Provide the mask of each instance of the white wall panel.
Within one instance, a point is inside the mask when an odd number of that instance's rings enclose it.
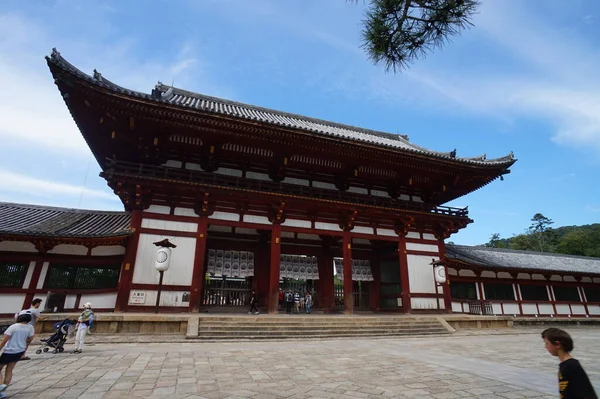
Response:
[[[376,234],[378,235],[385,236],[389,236],[398,237],[394,230],[388,229],[377,228],[376,230]]]
[[[582,280],[581,281],[585,283],[590,283],[592,282],[592,278],[588,277],[582,277]]]
[[[92,294],[82,294],[80,300],[80,306],[90,301],[93,310],[95,308],[98,309],[114,309],[116,304],[117,293]]]
[[[528,315],[534,315],[538,313],[537,307],[536,304],[522,304],[523,314]]]
[[[577,280],[572,276],[564,276],[563,279],[563,281],[568,282],[576,282]]]
[[[495,315],[502,315],[505,313],[503,313],[501,305],[498,303],[492,303],[492,308]]]
[[[463,312],[462,303],[460,302],[452,302],[452,311],[455,312],[461,313]]]
[[[239,221],[240,219],[240,215],[236,213],[223,212],[215,211],[212,215],[208,216],[208,219],[226,220],[233,221]],[[247,214],[244,218],[248,216]]]
[[[529,274],[525,273],[518,273],[517,278],[517,279],[526,280],[530,280],[531,278],[531,276]]]
[[[76,303],[77,295],[66,295],[64,307],[66,309],[72,309],[74,308]],[[86,302],[81,302],[81,306],[82,305]]]
[[[81,255],[85,256],[88,252],[88,248],[82,245],[60,244],[56,246],[51,250],[47,253],[53,254],[76,255]]]
[[[424,309],[422,310],[431,309],[438,309],[438,304],[436,300],[435,298],[417,298],[411,297],[411,308],[414,309]],[[439,309],[443,308],[443,300],[440,299],[440,304],[441,308]],[[412,291],[412,286],[411,289]]]
[[[15,241],[2,241],[0,244],[0,251],[19,252],[27,252],[34,253],[38,252],[34,244],[29,242]]]
[[[447,268],[448,275],[454,275],[454,276],[458,275],[458,273],[456,269],[452,268]]]
[[[416,293],[435,293],[435,283],[434,279],[433,268],[430,264],[433,257],[420,255],[411,255],[407,255],[410,291]]]
[[[348,192],[361,194],[368,195],[368,191],[366,188],[358,187],[349,187]]]
[[[429,233],[423,233],[423,239],[428,240],[434,240],[438,241],[437,240],[433,234]]]
[[[25,294],[0,294],[0,313],[7,313],[12,315],[22,310],[23,305],[25,298]]]
[[[306,186],[310,186],[310,182],[309,181],[305,179],[301,179],[295,178],[286,177],[282,182],[282,183],[299,185]]]
[[[555,281],[563,281],[561,276],[557,275],[552,275],[550,279],[550,280]]]
[[[423,251],[428,252],[439,253],[439,249],[438,245],[423,244],[415,243],[408,242],[407,244],[406,242],[406,250]]]
[[[518,304],[505,303],[504,305],[503,303],[504,313],[504,314],[513,315],[518,315],[520,314],[520,310]]]
[[[42,268],[37,285],[36,289],[42,289],[44,284],[48,269],[49,265],[49,262],[44,262],[42,266]]]
[[[199,217],[195,212],[194,209],[188,208],[176,207],[174,210],[174,215],[180,216]]]
[[[176,237],[171,241],[178,246],[172,250],[172,256],[169,270],[164,273],[163,285],[190,285],[192,277],[196,239],[189,237]],[[133,283],[144,284],[158,284],[159,278],[159,274],[154,267],[156,251],[157,247],[152,244],[164,238],[163,236],[147,234],[140,234],[133,277]]]
[[[29,288],[29,285],[31,282],[32,277],[36,262],[35,261],[31,261],[28,266],[27,272],[26,274],[22,288],[26,289]]]
[[[561,304],[555,304],[556,308],[557,314],[566,315],[571,314],[570,308],[569,305]]]
[[[532,274],[532,279],[537,280],[545,280],[545,277],[543,275],[539,274]]]
[[[374,229],[371,227],[359,226],[355,226],[352,231],[352,232],[356,233],[373,235],[374,233]]]
[[[197,232],[198,227],[197,223],[182,222],[176,221],[171,221],[155,219],[142,219],[142,228],[146,228],[164,230],[174,231],[189,232]]]
[[[124,255],[126,250],[126,248],[122,246],[118,245],[112,245],[108,246],[101,246],[93,248],[92,247],[91,255],[94,256],[113,256]]]
[[[189,292],[181,291],[161,291],[160,306],[165,306],[188,307],[190,302],[182,302],[185,293],[189,295]],[[155,306],[156,302],[157,292],[156,290],[132,290],[130,293],[130,302],[131,300],[131,295],[134,291],[137,292],[145,292],[145,302],[139,306]],[[135,310],[135,305],[131,305],[134,310]]]
[[[151,205],[143,212],[145,213],[164,214],[169,215],[170,213],[170,208],[169,206],[155,205]]]
[[[421,234],[419,232],[413,231],[411,231],[407,233],[406,238],[422,239],[421,238]]]
[[[261,173],[249,171],[246,174],[246,178],[251,179],[253,179],[267,181],[271,180],[268,174]]]
[[[282,226],[300,227],[303,228],[310,228],[313,226],[312,225],[311,221],[306,220],[292,219],[286,219],[285,222],[281,223]]]
[[[543,303],[539,303],[538,306],[540,314],[544,314],[545,315],[550,314],[554,314],[554,309],[552,305],[551,304]]]
[[[497,278],[506,279],[510,279],[513,277],[507,272],[498,272],[497,274]]]
[[[588,311],[590,315],[600,315],[600,305],[588,305]]]
[[[481,272],[481,277],[488,278],[496,278],[496,273],[492,271],[486,271],[488,270]]]
[[[315,222],[315,229],[325,230],[332,231],[342,231],[338,224],[321,222]]]
[[[267,217],[263,216],[249,215],[244,215],[243,217],[243,221],[249,223],[272,225],[272,224]]]
[[[474,277],[476,277],[475,273],[471,270],[465,269],[461,269],[463,270],[459,270],[459,276]]]
[[[571,305],[572,314],[575,315],[585,315],[586,313],[584,305]]]

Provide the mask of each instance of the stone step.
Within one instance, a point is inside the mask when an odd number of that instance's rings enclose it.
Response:
[[[330,334],[334,335],[348,333],[406,333],[437,332],[446,332],[446,329],[439,327],[434,327],[418,329],[405,329],[401,330],[395,329],[368,329],[345,328],[341,328],[314,330],[306,330],[302,331],[298,330],[256,330],[250,331],[226,329],[199,330],[199,335],[271,335],[275,336],[280,335],[296,335],[300,334],[305,335],[311,335]]]
[[[353,338],[353,337],[360,338],[368,337],[377,338],[409,337],[422,336],[439,336],[449,334],[447,330],[442,331],[425,331],[384,333],[380,332],[376,333],[365,333],[355,332],[331,335],[333,334],[305,335],[248,335],[225,335],[221,336],[215,335],[200,335],[196,337],[187,337],[185,339],[205,341],[211,341],[266,340],[279,340],[292,339],[296,340],[303,339],[330,339]]]
[[[440,328],[440,323],[424,323],[417,325],[406,326],[392,325],[359,325],[339,324],[317,325],[306,325],[302,324],[298,325],[265,325],[261,324],[253,325],[242,324],[233,326],[229,325],[210,324],[212,325],[200,324],[199,329],[204,331],[223,330],[231,329],[249,331],[265,330],[268,331],[272,330],[275,331],[281,330],[298,331],[323,330],[336,329],[382,329],[394,330],[436,328]]]

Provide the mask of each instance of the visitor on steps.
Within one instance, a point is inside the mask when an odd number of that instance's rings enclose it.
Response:
[[[294,312],[297,314],[299,314],[300,300],[300,296],[298,292],[295,292],[294,295]]]
[[[570,353],[574,347],[573,340],[567,332],[557,328],[549,328],[540,333],[543,339],[547,350],[551,355],[558,357],[560,361],[558,377],[559,383],[559,393],[561,399],[598,399],[593,387],[586,373],[579,362],[575,359],[571,357]]]
[[[310,292],[307,291],[305,297],[305,309],[307,314],[311,313],[312,297],[310,293]]]
[[[82,312],[78,319],[78,323],[76,327],[77,332],[76,337],[75,349],[73,353],[77,354],[82,352],[86,335],[93,322],[94,318],[94,314],[90,302],[84,304]]]
[[[29,324],[33,326],[35,331],[36,322],[41,319],[41,314],[39,309],[43,300],[39,298],[35,298],[32,302],[30,308],[20,311],[16,316],[22,315],[23,314],[27,314],[31,315],[31,321]],[[20,360],[30,360],[30,358],[24,353]]]
[[[289,289],[286,293],[286,312],[289,316],[291,313],[292,306],[294,299],[292,292]]]
[[[257,299],[255,290],[252,290],[250,300],[250,306],[251,304],[250,311],[249,310],[248,314],[255,314],[255,315],[259,314],[257,307]]]
[[[34,327],[30,324],[32,317],[30,314],[25,313],[17,317],[16,323],[12,324],[4,333],[3,339],[0,343],[0,351],[5,350],[0,357],[0,377],[5,366],[3,382],[0,378],[0,398],[6,398],[5,390],[12,380],[12,372],[17,363],[26,351],[34,336]]]

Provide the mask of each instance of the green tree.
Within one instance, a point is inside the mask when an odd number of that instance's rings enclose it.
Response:
[[[527,230],[527,239],[530,240],[530,245],[532,249],[541,252],[551,252],[551,244],[554,238],[555,238],[550,227],[554,222],[540,213],[536,213],[531,220],[532,223]]]
[[[499,233],[495,233],[490,236],[489,242],[485,244],[486,247],[497,248],[505,248],[505,247],[504,243],[503,243]]]
[[[573,230],[562,237],[559,243],[556,248],[556,252],[560,253],[574,255],[586,255],[586,250],[588,247],[587,237],[585,232],[581,230]]]
[[[367,9],[362,33],[363,47],[371,60],[376,64],[384,66],[386,71],[397,71],[407,68],[410,63],[436,48],[440,48],[453,37],[457,35],[466,28],[472,26],[472,18],[479,6],[479,0],[369,0],[369,5]]]

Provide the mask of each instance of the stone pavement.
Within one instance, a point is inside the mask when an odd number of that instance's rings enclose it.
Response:
[[[520,334],[487,335],[483,334],[387,339],[325,340],[207,343],[194,342],[109,344],[100,343],[86,347],[82,355],[56,354],[31,355],[32,360],[18,363],[13,383],[6,392],[13,398],[204,398],[379,398],[383,397],[448,399],[475,397],[483,399],[553,398],[557,397],[557,360],[546,353],[538,330],[522,330]],[[600,386],[600,329],[596,328],[569,329],[575,339],[575,356],[581,361],[598,390]]]

